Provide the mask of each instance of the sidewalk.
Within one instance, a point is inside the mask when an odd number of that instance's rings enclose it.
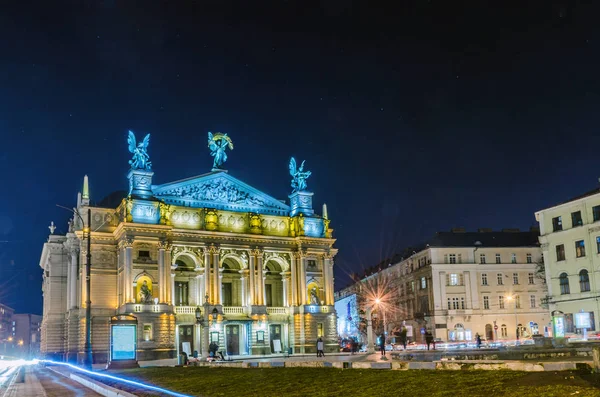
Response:
[[[13,383],[8,389],[4,397],[46,397],[46,393],[39,380],[35,374],[34,374],[32,366],[27,366],[22,369],[26,371],[25,376],[25,381],[22,383]]]

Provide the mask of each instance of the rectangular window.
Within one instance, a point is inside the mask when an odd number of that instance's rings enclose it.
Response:
[[[498,298],[499,306],[500,309],[504,309],[505,308],[504,301],[504,296],[500,295]]]
[[[514,285],[518,285],[519,283],[519,277],[518,273],[513,273],[513,283]]]
[[[561,231],[562,229],[562,217],[560,216],[556,217],[555,217],[552,219],[553,229],[554,232]]]
[[[486,262],[486,255],[484,254],[480,254],[480,262],[481,264],[485,264]]]
[[[495,256],[496,264],[500,264],[501,262],[501,256],[500,254],[496,254]]]
[[[577,257],[584,257],[585,255],[585,247],[583,239],[575,242],[576,256]]]
[[[466,298],[462,297],[460,299],[460,307],[463,311],[465,308],[465,299]]]
[[[536,308],[536,296],[534,295],[530,295],[530,308]]]
[[[534,273],[529,273],[528,276],[528,281],[530,285],[533,284],[535,284],[534,279]]]
[[[482,285],[484,285],[484,286],[488,285],[488,281],[487,274],[485,273],[483,273],[481,277],[482,277]]]
[[[317,336],[319,337],[323,337],[324,335],[324,324],[322,323],[317,323]]]
[[[450,264],[454,264],[457,263],[456,260],[456,254],[449,254],[449,262]]]
[[[144,341],[151,341],[152,339],[152,324],[143,324],[143,337]]]
[[[593,214],[593,221],[595,222],[600,220],[600,204],[599,206],[595,206],[592,208]]]
[[[512,253],[511,256],[511,263],[516,264],[517,262],[516,254],[514,253]]]
[[[457,274],[450,274],[450,284],[451,286],[455,286],[459,285],[459,275]]]
[[[531,264],[532,262],[532,255],[531,253],[527,253],[526,258],[526,263]]]
[[[597,252],[600,253],[600,236],[596,238],[597,246]]]
[[[150,259],[150,251],[144,250],[140,250],[138,253],[138,258],[141,259]]]
[[[448,310],[451,310],[451,298],[447,298],[447,302]]]
[[[457,298],[453,298],[453,309],[458,310],[459,308],[459,299]]]
[[[521,296],[517,295],[515,297],[515,307],[518,309],[522,308],[521,307],[521,302],[520,297]]]
[[[565,259],[565,251],[564,244],[561,244],[556,246],[556,253],[557,261],[564,261]]]
[[[502,273],[498,273],[497,276],[497,284],[499,285],[503,285],[503,277]]]
[[[572,223],[572,227],[582,226],[583,224],[582,220],[581,211],[579,211],[571,213]]]
[[[484,308],[485,310],[489,310],[490,309],[489,300],[489,296],[483,296],[483,300]]]
[[[423,277],[421,279],[421,289],[425,289],[427,288],[427,284],[426,279],[427,278]]]

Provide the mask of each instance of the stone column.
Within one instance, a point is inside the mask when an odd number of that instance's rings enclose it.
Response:
[[[334,305],[334,294],[333,271],[333,266],[332,255],[327,252],[324,256],[323,267],[324,265],[324,272],[327,276],[327,281],[325,285],[325,305]]]
[[[202,305],[203,302],[201,288],[202,290],[202,275],[198,273],[195,277],[195,297],[196,305],[198,306]]]
[[[159,303],[166,303],[167,283],[166,275],[165,258],[165,241],[159,241],[158,246],[158,273],[159,281]]]
[[[79,257],[79,249],[76,247],[71,247],[70,253],[71,255],[71,261],[69,265],[68,280],[68,309],[73,309],[78,307],[77,302],[77,265]]]
[[[447,309],[448,305],[447,305],[446,284],[446,272],[439,272],[440,293],[441,297],[442,309],[448,310]]]
[[[209,327],[207,326],[203,326],[201,330],[202,336],[202,348],[201,350],[202,358],[206,359],[208,357],[209,353]],[[204,316],[206,320],[207,315],[205,313]],[[209,306],[205,306],[205,311],[206,309]]]
[[[258,294],[257,305],[266,305],[265,293],[264,282],[265,282],[264,278],[263,265],[263,258],[264,254],[262,250],[256,249],[254,252],[256,256],[256,262],[258,273]]]
[[[125,303],[135,303],[135,298],[133,292],[133,281],[132,277],[133,267],[133,260],[132,255],[133,239],[127,238],[124,242],[125,252],[124,273]]]
[[[211,249],[207,248],[204,251],[204,298],[203,296],[202,301],[204,304],[207,294],[209,297],[209,301],[213,300],[212,299],[211,297],[210,282],[210,250]]]
[[[289,254],[290,258],[290,264],[291,286],[291,298],[290,305],[295,307],[298,303],[297,292],[298,288],[297,283],[297,278],[296,257],[294,251]]]
[[[281,273],[282,277],[282,281],[283,297],[283,304],[284,308],[289,306],[288,295],[288,274],[290,273],[284,272]]]
[[[464,271],[463,274],[463,280],[465,288],[466,295],[465,300],[465,309],[472,309],[472,296],[471,285],[470,272],[468,271]]]
[[[218,296],[219,300],[218,299],[218,304],[222,305],[223,303],[223,294],[222,287],[223,273],[223,269],[221,266],[218,270],[218,275],[219,273],[218,280],[218,284],[217,288],[218,292]]]
[[[85,283],[86,285],[86,266],[84,263],[85,259],[81,260],[80,258],[80,263],[83,263],[80,267],[80,277],[79,288],[81,300],[80,299],[79,306],[81,308],[85,308],[86,306],[85,304],[87,299],[86,290]],[[83,258],[85,258],[87,254],[86,248],[81,249],[80,253]]]
[[[307,305],[306,277],[306,261],[307,261],[305,252],[298,252],[299,282],[300,293],[299,295],[300,305]]]
[[[252,252],[250,253],[249,262],[249,296],[250,300],[249,301],[249,305],[255,305],[256,303],[256,283],[257,285],[255,278],[255,258]]]
[[[212,246],[211,250],[213,262],[213,299],[215,304],[221,304],[220,278],[219,265],[219,248]]]
[[[246,292],[246,288],[245,284],[246,280],[244,272],[244,270],[240,270],[239,273],[241,274],[240,278],[241,294],[241,306],[245,307],[247,305]]]
[[[171,301],[173,305],[176,305],[177,300],[175,294],[176,289],[175,286],[175,273],[171,272],[170,275],[170,283]]]

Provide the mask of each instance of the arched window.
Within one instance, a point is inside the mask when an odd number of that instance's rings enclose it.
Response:
[[[581,292],[585,292],[590,291],[589,275],[587,270],[586,269],[582,269],[579,273],[579,277],[580,289]]]
[[[570,294],[569,282],[567,273],[562,273],[559,277],[559,279],[561,295],[568,294]]]

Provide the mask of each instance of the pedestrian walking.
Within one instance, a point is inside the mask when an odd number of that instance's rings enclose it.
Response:
[[[481,338],[479,334],[477,332],[476,337],[476,343],[478,350],[481,346]]]
[[[317,341],[317,357],[324,357],[324,345],[323,341],[321,337],[319,337]]]
[[[385,356],[386,355],[385,346],[385,336],[383,333],[380,337],[380,346],[381,356]]]
[[[427,350],[430,350],[430,346],[433,341],[433,334],[432,336],[431,332],[427,331],[425,337],[427,346]]]

